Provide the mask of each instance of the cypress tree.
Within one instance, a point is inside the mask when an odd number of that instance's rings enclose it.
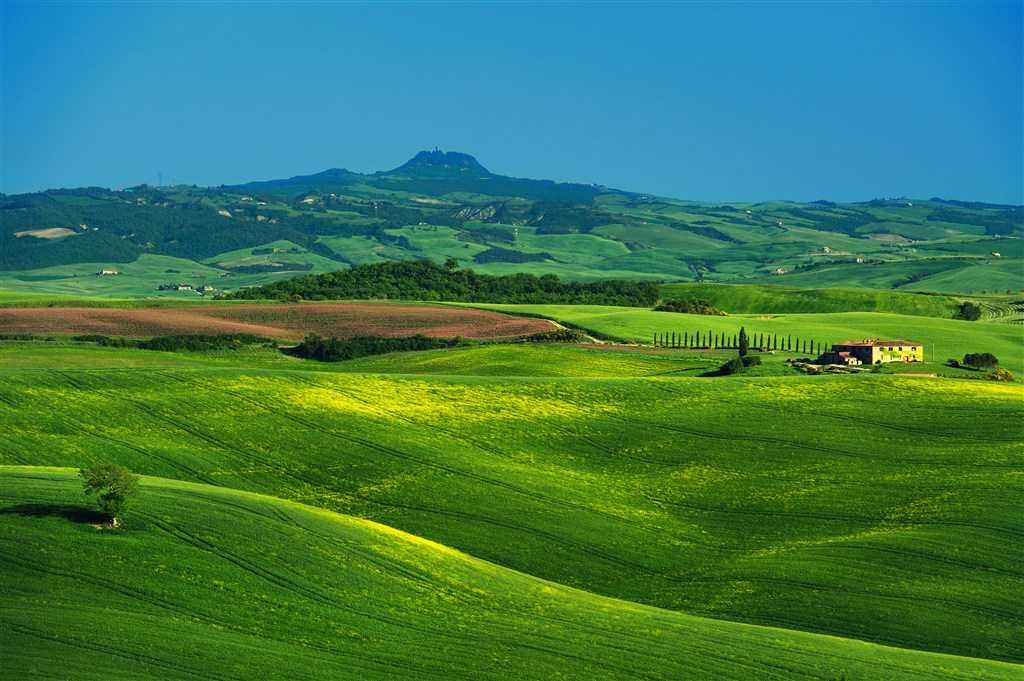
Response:
[[[737,344],[739,357],[746,356],[749,349],[748,339],[744,327],[741,326],[741,328],[739,332]]]

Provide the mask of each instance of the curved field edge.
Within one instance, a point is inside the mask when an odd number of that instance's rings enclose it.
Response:
[[[700,618],[590,594],[506,569],[380,524],[266,496],[197,484],[147,477],[123,531],[102,530],[90,524],[77,477],[71,469],[0,466],[0,557],[5,573],[5,605],[0,614],[5,641],[2,663],[11,678],[143,679],[206,678],[316,679],[320,678],[517,679],[583,678],[698,679],[800,678],[813,679],[1007,679],[1020,677],[1021,667],[1004,663],[899,649],[832,637]]]

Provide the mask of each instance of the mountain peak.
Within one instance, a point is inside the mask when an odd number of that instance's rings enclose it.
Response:
[[[489,175],[489,171],[484,167],[471,155],[452,151],[446,152],[434,147],[434,149],[421,151],[403,165],[389,172],[388,174],[456,174],[469,173],[481,175]]]

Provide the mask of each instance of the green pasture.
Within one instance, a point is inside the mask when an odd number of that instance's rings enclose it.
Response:
[[[337,371],[363,373],[527,377],[585,377],[604,378],[667,375],[697,375],[719,366],[727,357],[726,353],[685,354],[669,351],[644,353],[567,345],[522,343],[518,344],[490,344],[431,351],[399,353],[361,358],[337,364]]]
[[[147,478],[123,531],[112,532],[94,527],[73,470],[7,466],[0,469],[0,563],[4,571],[4,606],[0,611],[4,643],[0,653],[4,678],[136,679],[467,679],[708,679],[790,678],[825,679],[1012,679],[1020,668],[999,662],[904,650],[830,637],[705,619],[598,596],[499,567],[390,527],[266,496],[160,478]]]
[[[823,289],[804,289],[786,286],[730,284],[677,283],[662,285],[661,292],[662,299],[704,299],[714,307],[732,314],[756,314],[846,312],[883,312],[910,315],[950,318],[956,313],[961,299],[956,297],[908,293],[886,290],[829,288]]]
[[[669,358],[624,358],[611,352],[538,347],[520,361],[543,366],[532,377],[409,375],[417,371],[486,373],[474,352],[494,352],[498,362],[503,348],[460,351],[430,367],[424,356],[392,360],[404,375],[307,370],[304,362],[250,364],[243,356],[233,368],[222,363],[89,368],[64,360],[65,346],[40,344],[53,352],[49,369],[38,357],[27,367],[0,361],[0,464],[73,467],[108,460],[145,474],[277,496],[340,513],[370,519],[465,552],[493,564],[601,595],[699,616],[821,633],[908,648],[1022,662],[1018,642],[1024,634],[1021,507],[1023,389],[1014,384],[882,375],[688,378],[688,372],[630,379]],[[223,503],[225,529],[268,561],[297,560],[286,569],[254,566],[254,558],[217,562],[229,577],[171,567],[162,549],[144,550],[147,541],[168,541],[180,517],[195,525],[183,537],[201,537],[199,550],[212,559],[227,539],[204,504],[169,502],[167,509],[146,510],[125,538],[76,527],[81,541],[136,545],[158,574],[180,575],[200,590],[207,612],[219,611],[209,592],[226,588],[235,609],[289,607],[270,587],[240,592],[216,584],[231,584],[232,565],[300,580],[333,553],[274,545],[286,528],[249,537],[244,524],[259,517]],[[50,630],[51,641],[93,630],[65,614],[103,608],[87,591],[59,620],[42,619],[54,602],[34,601],[22,637]],[[0,525],[16,537],[60,537],[62,519],[4,515]],[[304,609],[306,627],[294,635],[307,642],[329,635],[337,641],[358,630]],[[645,648],[651,664],[675,664],[682,658],[702,671],[692,673],[729,678],[707,667],[718,653],[674,655]],[[77,586],[86,567],[67,562],[71,556],[92,555],[86,546],[48,552]],[[377,612],[374,599],[389,597],[375,585],[353,592],[346,604]],[[860,673],[835,656],[820,679]],[[110,597],[134,597],[128,567]],[[175,619],[159,608],[148,621],[193,626],[184,614]],[[89,570],[123,566],[109,554],[87,560]],[[332,562],[331,579],[344,589],[348,571]],[[107,649],[70,655],[75,660],[108,659]],[[759,674],[728,661],[729,673]],[[566,675],[579,675],[576,664],[564,658]],[[564,366],[559,376],[543,376],[548,366]],[[393,605],[389,612],[408,620],[413,615]],[[681,678],[673,669],[649,678]],[[613,378],[574,378],[569,371]],[[648,367],[622,368],[622,362],[650,363]],[[932,665],[922,676],[947,673]]]
[[[950,358],[958,358],[969,352],[990,352],[999,357],[1003,365],[1015,372],[1024,369],[1024,327],[1012,324],[997,324],[886,313],[856,312],[804,314],[770,314],[715,316],[691,315],[634,308],[606,306],[472,304],[477,307],[553,319],[615,338],[651,343],[654,333],[718,333],[737,334],[741,326],[750,334],[767,333],[829,343],[858,338],[904,338],[924,343],[926,361],[944,362]]]
[[[195,299],[199,297],[194,292],[180,293],[176,291],[156,291],[160,283],[188,283],[194,285],[209,284],[218,288],[225,284],[226,279],[222,277],[223,271],[195,261],[169,256],[145,254],[132,262],[83,263],[12,272],[0,272],[0,289],[5,297],[10,293],[23,292],[72,296],[132,297],[162,297]],[[116,269],[122,274],[111,276],[100,276],[95,273],[102,269]]]
[[[249,266],[269,265],[274,263],[289,264],[312,265],[313,269],[305,271],[288,270],[288,276],[336,271],[343,264],[312,252],[290,241],[278,240],[266,244],[225,252],[204,260],[205,264],[218,267],[222,269]],[[254,254],[255,250],[279,249],[283,252]],[[232,273],[233,277],[240,278],[245,276],[240,273]]]
[[[1004,294],[1008,291],[1019,293],[1024,283],[1024,259],[1008,257],[995,259],[973,256],[969,258],[930,258],[859,264],[846,262],[831,263],[814,269],[790,272],[780,277],[765,274],[748,277],[747,282],[762,284],[784,284],[788,286],[811,288],[829,287],[891,289],[958,294]]]

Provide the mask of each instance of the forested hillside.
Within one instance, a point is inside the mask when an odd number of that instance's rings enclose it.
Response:
[[[829,286],[988,294],[1019,290],[1024,257],[1024,207],[944,200],[880,199],[851,204],[778,202],[713,204],[664,198],[589,185],[514,178],[491,173],[470,155],[436,151],[421,153],[394,170],[368,174],[339,169],[285,179],[209,188],[195,186],[62,189],[0,198],[0,287],[56,293],[156,294],[159,284],[202,284],[225,290],[274,282],[300,272],[323,273],[355,265],[429,258],[441,262],[449,258],[487,273],[555,274],[566,280],[625,279],[782,283],[806,287]],[[92,276],[101,268],[117,269],[123,277],[117,283]],[[155,257],[174,258],[158,269]]]
[[[652,306],[659,296],[656,283],[640,281],[607,280],[587,283],[562,281],[555,275],[536,276],[529,274],[494,276],[458,269],[456,261],[450,260],[444,267],[429,261],[396,262],[357,266],[349,270],[297,278],[260,287],[242,289],[229,297],[239,299],[287,299],[295,297],[310,300],[347,299],[381,299],[527,303],[556,302],[570,304],[598,304],[636,306]]]

